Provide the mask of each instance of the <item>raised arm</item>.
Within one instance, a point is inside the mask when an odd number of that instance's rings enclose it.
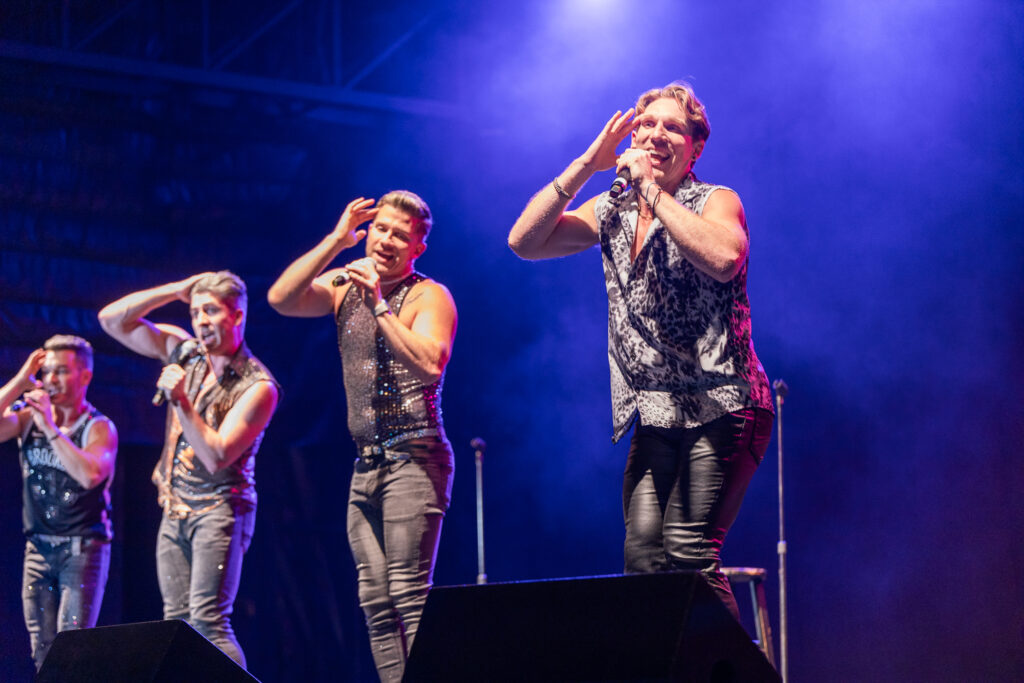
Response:
[[[13,378],[0,389],[0,442],[4,442],[21,434],[24,426],[24,421],[29,419],[29,411],[10,412],[9,406],[24,392],[38,388],[42,385],[35,377],[45,361],[46,351],[42,349],[35,349]]]
[[[118,444],[118,437],[116,429],[111,421],[105,418],[94,422],[89,432],[86,443],[79,449],[57,426],[53,420],[49,394],[44,389],[35,389],[25,394],[25,401],[31,409],[32,417],[37,426],[47,437],[55,454],[71,477],[84,488],[89,489],[96,487],[113,474]]]
[[[170,365],[165,367],[157,384],[159,388],[167,391],[182,428],[183,434],[197,457],[210,473],[215,473],[231,465],[252,445],[268,425],[277,405],[279,394],[277,387],[271,381],[260,381],[255,383],[244,392],[230,409],[217,430],[209,426],[195,409],[184,390],[185,371],[178,365]]]
[[[188,303],[192,286],[200,279],[210,273],[201,273],[185,279],[126,295],[103,308],[98,316],[101,325],[108,334],[128,348],[142,355],[166,361],[170,353],[179,342],[189,337],[187,332],[176,326],[164,324],[155,324],[143,317],[156,308],[178,300]]]
[[[270,288],[268,292],[268,301],[275,310],[283,315],[297,317],[318,317],[332,313],[334,308],[334,296],[329,283],[318,277],[331,261],[342,251],[355,245],[365,237],[367,230],[359,230],[358,226],[373,218],[378,211],[373,206],[375,200],[359,197],[348,204],[333,230],[317,245],[290,265]]]
[[[508,237],[508,244],[516,254],[525,259],[542,259],[563,256],[580,252],[598,242],[598,228],[594,214],[595,197],[585,203],[578,209],[566,212],[567,205],[588,179],[596,172],[612,167],[616,160],[615,148],[633,129],[635,124],[631,120],[633,108],[624,113],[616,112],[584,154],[575,160],[550,183],[533,196],[513,226]]]

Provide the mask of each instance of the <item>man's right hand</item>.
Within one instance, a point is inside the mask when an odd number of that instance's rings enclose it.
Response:
[[[635,109],[631,108],[624,113],[619,110],[610,118],[601,132],[583,155],[578,159],[584,166],[595,171],[603,171],[615,165],[617,157],[616,148],[633,130],[636,126],[636,120],[632,118]]]
[[[41,348],[33,351],[18,372],[17,377],[23,385],[23,391],[29,391],[41,388],[42,384],[35,376],[39,371],[44,363],[46,355],[46,351]]]
[[[359,226],[375,217],[379,209],[374,206],[375,200],[358,197],[348,204],[332,232],[332,236],[337,240],[342,249],[347,249],[359,243],[367,234],[367,230],[356,230]]]
[[[191,299],[191,291],[195,284],[201,279],[207,276],[216,274],[211,271],[197,274],[184,279],[175,283],[176,295],[179,300],[189,305]]]

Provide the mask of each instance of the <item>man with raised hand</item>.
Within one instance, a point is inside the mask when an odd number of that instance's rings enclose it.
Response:
[[[305,317],[333,315],[336,321],[348,409],[348,425],[358,450],[350,487],[347,517],[348,540],[357,566],[359,599],[365,615],[377,670],[382,681],[400,681],[431,584],[443,517],[449,505],[454,464],[452,449],[444,434],[441,412],[441,386],[456,332],[456,309],[447,288],[414,270],[415,260],[424,252],[432,218],[428,205],[414,193],[400,190],[386,193],[375,206],[372,199],[358,198],[349,203],[333,231],[285,270],[267,294],[270,304],[283,315]],[[354,246],[365,238],[365,257],[323,272],[341,251]]]
[[[86,394],[93,375],[93,349],[87,340],[73,335],[55,335],[31,354],[18,372],[0,391],[0,442],[18,437],[23,485],[23,526],[27,538],[24,557],[22,600],[35,668],[40,668],[58,631],[96,626],[108,575],[112,536],[110,491],[119,439],[114,424],[87,401]]]
[[[243,558],[253,535],[257,499],[254,476],[255,456],[279,399],[279,386],[270,371],[251,353],[244,341],[247,312],[246,283],[229,271],[197,274],[186,279],[127,295],[105,307],[98,316],[105,331],[128,348],[166,364],[156,384],[159,391],[153,402],[168,401],[168,412],[164,448],[152,476],[163,512],[157,543],[157,569],[165,619],[184,619],[244,668],[245,659],[230,622],[241,573]],[[143,317],[155,309],[175,301],[187,302],[194,336],[174,325],[154,323]]]
[[[711,132],[704,107],[688,85],[673,84],[644,93],[631,110],[614,114],[588,149],[531,199],[509,233],[508,244],[521,258],[540,259],[569,255],[600,244],[609,303],[608,344],[615,442],[634,427],[624,477],[625,571],[630,573],[685,569],[700,570],[737,618],[738,610],[728,582],[720,570],[720,550],[752,476],[766,450],[772,429],[773,409],[768,381],[751,342],[750,308],[746,290],[749,238],[743,207],[734,190],[699,181],[692,170]],[[569,211],[567,206],[591,175],[615,166],[621,176],[614,187]],[[619,155],[615,148],[629,135],[632,145]]]

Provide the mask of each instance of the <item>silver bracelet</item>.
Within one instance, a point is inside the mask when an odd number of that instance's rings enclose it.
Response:
[[[576,196],[574,195],[570,195],[560,184],[557,177],[555,177],[552,182],[553,187],[557,194],[566,199],[571,200]]]
[[[375,306],[373,310],[374,317],[377,317],[392,312],[389,305],[387,301],[382,298]]]

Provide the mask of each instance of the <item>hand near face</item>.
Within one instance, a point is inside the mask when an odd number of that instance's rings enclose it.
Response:
[[[50,396],[48,392],[41,388],[36,388],[24,394],[24,400],[26,404],[32,411],[32,415],[33,421],[38,428],[47,434],[52,434],[58,430],[53,420]]]
[[[37,349],[32,352],[19,371],[17,375],[22,382],[25,391],[41,388],[43,384],[35,377],[45,363],[46,351],[42,349]]]
[[[359,287],[364,304],[372,308],[381,300],[380,278],[374,260],[368,256],[352,262],[344,267],[350,276],[353,285]]]
[[[186,278],[176,283],[177,294],[177,298],[187,304],[190,303],[191,291],[195,284],[201,279],[210,275],[214,275],[214,272],[203,272]]]
[[[375,200],[358,197],[348,204],[331,234],[340,241],[341,248],[346,249],[354,246],[366,236],[366,230],[357,230],[358,226],[371,220],[376,216],[378,209],[373,207]]]
[[[653,175],[653,168],[651,156],[649,152],[631,147],[623,151],[616,161],[616,172],[620,171],[624,168],[629,168],[630,176],[635,187],[642,187],[654,180]]]
[[[631,120],[635,109],[631,108],[624,113],[619,110],[610,118],[599,135],[580,159],[586,165],[598,171],[606,170],[616,164],[616,147],[632,132],[636,125],[635,120]]]

